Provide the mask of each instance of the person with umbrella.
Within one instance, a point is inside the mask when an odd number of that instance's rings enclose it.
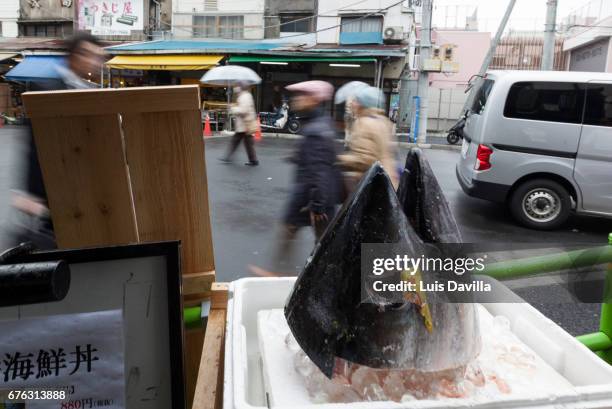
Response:
[[[232,138],[226,156],[220,159],[222,162],[231,162],[231,158],[240,143],[244,142],[248,160],[244,165],[253,166],[257,166],[259,163],[255,152],[253,135],[258,129],[254,100],[251,94],[247,89],[251,86],[261,83],[261,78],[252,70],[246,67],[233,65],[226,65],[213,68],[206,73],[200,80],[203,83],[215,86],[222,86],[228,89],[228,107],[230,111],[235,117],[235,132]],[[229,89],[232,87],[237,96],[235,104],[230,106],[229,102],[230,96]]]
[[[335,95],[334,100],[335,104],[339,104],[344,103],[345,105],[344,121],[345,129],[345,146],[348,146],[351,136],[351,129],[355,119],[354,96],[356,92],[363,88],[369,87],[369,85],[364,82],[358,81],[352,81],[345,84],[338,89]]]
[[[234,93],[237,94],[236,103],[230,107],[230,112],[235,116],[235,132],[231,139],[229,148],[225,157],[220,159],[225,162],[231,162],[231,157],[241,142],[244,142],[248,160],[244,165],[251,166],[258,166],[259,162],[256,155],[254,144],[254,135],[258,128],[253,96],[248,90],[248,84],[238,81],[234,87]]]

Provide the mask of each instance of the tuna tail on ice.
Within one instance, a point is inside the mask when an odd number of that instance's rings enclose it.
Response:
[[[307,355],[328,378],[332,376],[336,357],[358,364],[376,368],[388,368],[434,372],[463,366],[472,360],[480,350],[479,335],[475,305],[445,303],[444,293],[427,293],[433,331],[427,329],[418,305],[406,300],[391,302],[386,298],[366,292],[364,299],[361,265],[361,243],[387,243],[395,254],[419,257],[423,255],[437,255],[441,252],[425,237],[419,237],[403,211],[408,207],[418,217],[423,210],[423,206],[412,209],[410,202],[416,195],[408,193],[401,204],[384,169],[377,162],[366,173],[351,198],[347,201],[315,248],[312,255],[299,276],[285,306],[285,317],[296,340]],[[405,185],[410,188],[425,189],[423,178],[416,178]],[[422,275],[423,282],[431,282],[444,278],[434,273]]]

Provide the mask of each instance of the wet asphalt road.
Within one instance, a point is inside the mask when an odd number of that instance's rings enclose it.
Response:
[[[241,146],[236,153],[234,164],[223,164],[216,159],[223,154],[228,140],[224,138],[206,139],[206,155],[216,266],[219,281],[228,281],[251,275],[248,264],[270,269],[272,253],[276,240],[280,220],[290,184],[292,168],[285,160],[295,146],[296,140],[266,139],[256,146],[261,165],[255,168],[243,166],[246,156]],[[553,232],[537,232],[517,226],[503,206],[468,197],[462,191],[456,180],[454,170],[458,151],[426,150],[426,154],[454,213],[466,242],[480,243],[487,242],[544,243],[549,242],[581,244],[606,244],[608,232],[612,232],[612,220],[578,217],[573,217],[563,229]],[[554,304],[556,297],[545,282],[541,287],[522,293],[532,304],[573,334],[595,331],[600,307],[596,304]],[[5,234],[10,221],[10,212],[8,208],[8,187],[19,187],[22,177],[20,170],[23,151],[19,129],[5,126],[0,132],[0,226]],[[313,247],[313,235],[308,229],[302,229],[296,242],[296,265],[298,269]],[[0,245],[6,243],[6,234],[0,236]]]

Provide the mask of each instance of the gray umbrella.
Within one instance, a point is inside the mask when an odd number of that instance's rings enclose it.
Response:
[[[356,94],[357,91],[361,89],[369,86],[367,83],[359,81],[352,81],[345,84],[338,89],[335,95],[334,101],[336,105],[344,102],[350,97]]]
[[[206,72],[204,76],[200,80],[200,82],[211,85],[230,87],[237,83],[244,83],[247,85],[255,85],[261,83],[261,79],[256,72],[249,68],[236,65],[227,65],[223,66],[220,66],[213,68]]]

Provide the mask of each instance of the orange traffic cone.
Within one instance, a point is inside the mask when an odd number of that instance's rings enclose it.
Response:
[[[257,129],[255,133],[254,132],[254,137],[255,141],[261,141],[262,137],[261,126],[260,117],[258,114],[257,119]]]
[[[212,133],[210,123],[210,119],[208,115],[206,115],[204,128],[203,131],[203,135],[204,137],[208,137],[212,136]]]

